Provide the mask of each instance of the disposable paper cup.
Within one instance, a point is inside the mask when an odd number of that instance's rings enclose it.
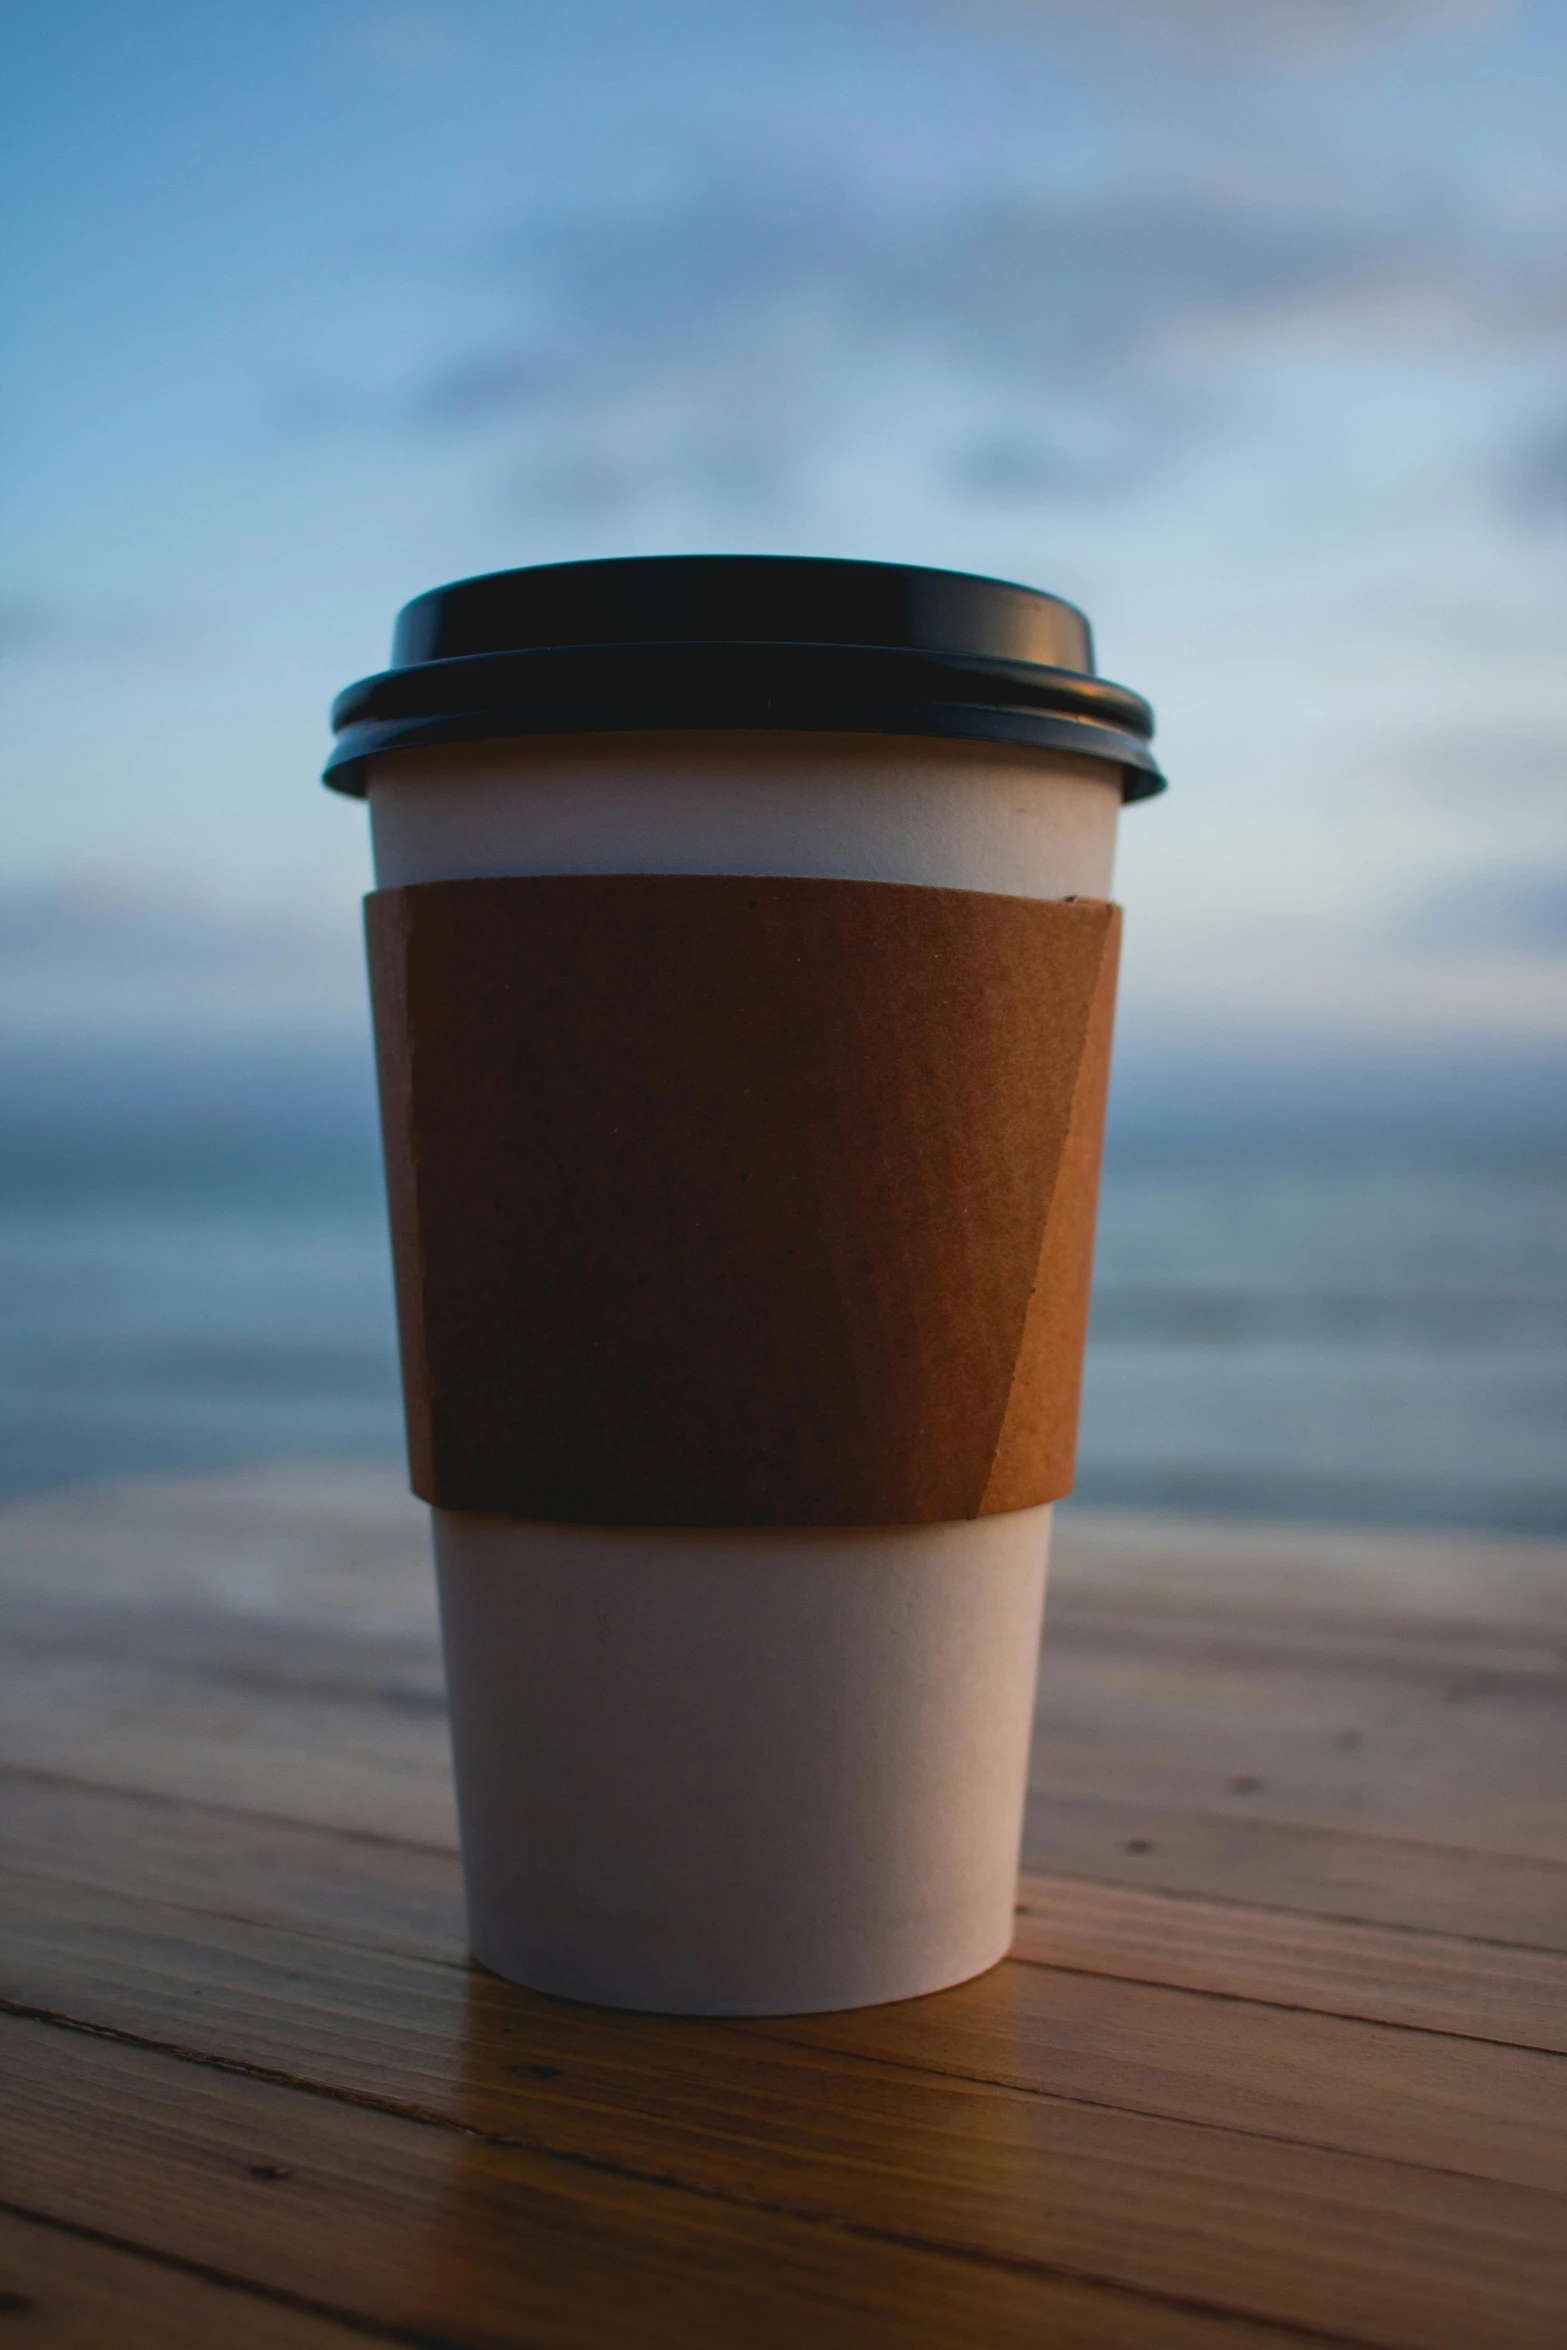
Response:
[[[1051,1512],[1044,1504],[951,1522],[856,1526],[639,1526],[546,1522],[436,1507],[433,1514],[471,1947],[493,1970],[538,1990],[622,2008],[715,2015],[809,2012],[901,1999],[968,1979],[1005,1955],[1012,1932]],[[355,778],[369,793],[378,888],[547,874],[689,874],[836,878],[1049,900],[1107,898],[1124,768],[1101,752],[929,735],[667,726],[371,748]]]

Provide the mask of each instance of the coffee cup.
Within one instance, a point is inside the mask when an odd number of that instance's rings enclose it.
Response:
[[[368,924],[414,1489],[432,1504],[471,1945],[484,1964],[540,1991],[619,2007],[713,2015],[817,2012],[928,1993],[984,1970],[1010,1945],[1051,1515],[1071,1476],[1117,939],[1109,882],[1120,806],[1160,788],[1145,704],[1095,676],[1086,623],[1059,599],[965,575],[786,558],[680,558],[544,567],[440,589],[405,610],[390,670],[341,697],[331,783],[369,798],[377,882]]]

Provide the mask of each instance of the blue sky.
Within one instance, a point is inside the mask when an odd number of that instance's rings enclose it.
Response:
[[[362,1020],[355,899],[368,880],[362,811],[316,789],[330,694],[383,661],[396,605],[436,581],[517,562],[676,549],[771,549],[914,560],[1016,576],[1081,601],[1094,618],[1103,668],[1154,699],[1171,794],[1128,816],[1118,889],[1132,912],[1124,1032],[1134,1050],[1431,1055],[1534,1049],[1567,1026],[1567,701],[1560,644],[1567,577],[1567,7],[1482,0],[781,0],[402,5],[57,0],[13,24],[4,140],[11,340],[0,646],[8,744],[0,870],[0,1022],[16,1033],[341,1032]]]

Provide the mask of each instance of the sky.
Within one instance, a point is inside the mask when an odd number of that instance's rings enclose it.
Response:
[[[7,338],[0,639],[5,745],[0,847],[0,1037],[346,1036],[364,1023],[356,899],[369,882],[364,810],[317,787],[332,693],[385,663],[395,608],[439,581],[520,563],[679,550],[818,553],[972,568],[1065,594],[1091,614],[1103,670],[1152,699],[1170,793],[1127,812],[1116,888],[1130,914],[1122,1041],[1145,1056],[1463,1057],[1540,1053],[1567,1029],[1567,139],[1567,4],[1553,0],[579,0],[338,5],[336,0],[62,0],[11,16],[3,148]]]

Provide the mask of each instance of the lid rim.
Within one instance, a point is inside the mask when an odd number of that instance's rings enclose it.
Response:
[[[701,707],[594,709],[583,704],[534,706],[521,710],[490,709],[387,720],[364,720],[345,728],[321,776],[327,786],[349,797],[366,797],[369,761],[401,751],[453,744],[640,732],[848,733],[914,741],[967,740],[1035,750],[1057,750],[1102,760],[1120,769],[1124,804],[1159,795],[1168,785],[1144,740],[1126,731],[1059,713],[1032,712],[971,703],[837,706],[776,712],[714,710],[709,697]]]
[[[936,653],[909,647],[823,643],[677,639],[550,646],[458,656],[378,672],[344,687],[331,706],[334,731],[373,717],[439,715],[450,709],[454,688],[468,708],[490,706],[486,687],[553,683],[556,671],[577,687],[583,671],[592,666],[607,697],[630,686],[660,698],[704,672],[703,685],[734,696],[772,690],[819,690],[819,679],[857,701],[873,686],[897,700],[1020,701],[1038,708],[1109,715],[1130,731],[1151,738],[1155,723],[1150,705],[1131,689],[1095,674],[992,656]],[[969,680],[1012,687],[1006,696],[917,692],[921,682],[937,682],[948,688]],[[510,694],[492,706],[512,706]]]

